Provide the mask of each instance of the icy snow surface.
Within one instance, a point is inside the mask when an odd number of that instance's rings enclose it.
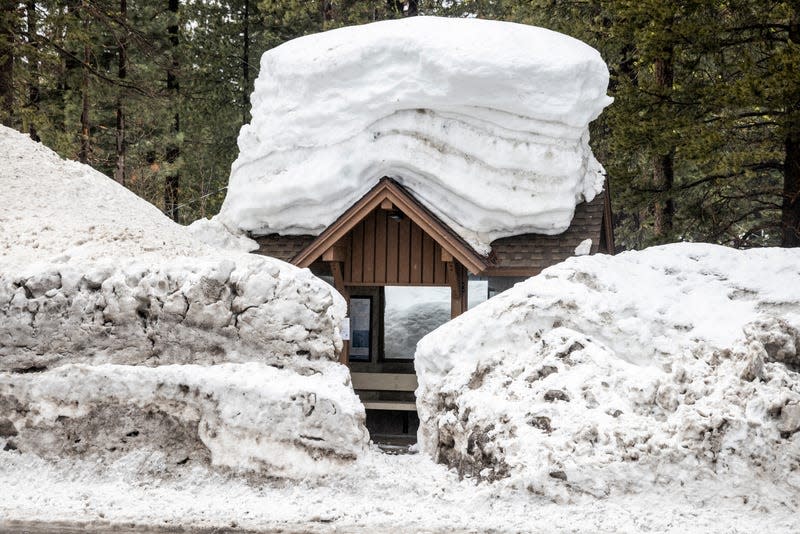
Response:
[[[577,203],[591,199],[602,189],[604,171],[589,149],[587,125],[612,101],[606,94],[608,69],[597,51],[575,39],[545,29],[497,21],[416,17],[333,30],[296,39],[264,53],[252,98],[252,122],[242,128],[239,138],[240,155],[233,165],[228,192],[220,217],[228,224],[259,234],[319,234],[383,176],[395,178],[479,251],[488,252],[490,242],[500,237],[529,232],[556,234],[568,228]]]
[[[336,362],[342,345],[339,327],[345,310],[341,296],[308,272],[271,258],[215,249],[193,238],[187,229],[172,222],[154,207],[86,165],[66,161],[18,132],[0,126],[0,367],[0,446],[49,458],[95,455],[104,461],[138,448],[158,449],[170,456],[172,469],[180,469],[189,459],[237,470],[249,470],[266,475],[307,476],[325,471],[327,466],[350,463],[367,444],[363,408],[351,389],[348,371]]]
[[[613,256],[597,255],[570,259],[492,299],[434,331],[419,342],[415,359],[418,376],[419,443],[422,451],[470,476],[525,488],[558,499],[568,499],[571,492],[603,496],[619,491],[644,491],[652,485],[685,483],[718,477],[737,488],[771,483],[798,499],[800,487],[800,249],[767,249],[743,251],[703,244],[676,244]]]

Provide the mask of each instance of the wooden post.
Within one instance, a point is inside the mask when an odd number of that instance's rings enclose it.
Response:
[[[457,317],[467,309],[467,299],[468,293],[466,269],[455,261],[447,261],[446,266],[451,289],[451,319]]]

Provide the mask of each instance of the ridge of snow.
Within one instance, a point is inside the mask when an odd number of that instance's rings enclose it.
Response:
[[[418,343],[414,361],[418,377],[419,443],[422,451],[470,476],[493,480],[565,501],[573,492],[604,496],[619,491],[640,491],[652,485],[726,477],[745,488],[759,482],[781,484],[796,495],[800,486],[800,249],[758,249],[742,251],[706,244],[674,244],[614,256],[600,255],[575,257],[553,267],[474,308],[426,336]]]
[[[608,71],[598,52],[580,41],[545,29],[498,21],[416,17],[338,29],[298,38],[264,53],[252,98],[252,122],[242,128],[239,138],[240,153],[232,168],[229,188],[220,216],[228,224],[256,234],[318,234],[385,175],[397,180],[476,249],[485,254],[491,241],[501,237],[530,232],[557,234],[569,227],[576,205],[602,191],[604,172],[588,145],[588,124],[612,101],[606,94]]]

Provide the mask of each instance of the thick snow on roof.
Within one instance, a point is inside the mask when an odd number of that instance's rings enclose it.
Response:
[[[319,234],[383,176],[395,178],[479,251],[488,252],[488,244],[496,238],[528,232],[558,234],[569,226],[576,203],[593,198],[602,188],[604,172],[589,148],[587,126],[612,100],[607,95],[608,69],[596,50],[577,40],[545,29],[497,21],[416,17],[339,29],[296,39],[264,53],[252,100],[252,122],[242,128],[239,138],[240,155],[234,164],[221,218],[228,224],[259,234]]]
[[[616,256],[596,255],[569,259],[491,299],[436,330],[418,342],[415,362],[418,379],[419,438],[421,450],[469,475],[523,487],[558,498],[587,493],[598,496],[702,479],[718,480],[756,493],[760,485],[798,496],[800,438],[800,249],[737,250],[706,244],[674,244]]]

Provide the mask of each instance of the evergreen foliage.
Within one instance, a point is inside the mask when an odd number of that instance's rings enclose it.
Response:
[[[240,126],[249,120],[249,98],[262,52],[298,36],[342,26],[399,17],[418,8],[422,15],[493,18],[548,27],[581,39],[598,49],[610,66],[613,104],[592,126],[592,145],[611,178],[618,245],[631,248],[679,240],[711,241],[737,246],[800,245],[800,4],[797,0],[731,0],[662,2],[658,0],[422,0],[415,2],[391,0],[180,0],[176,14],[169,8],[176,0],[129,2],[125,0],[0,0],[0,121],[29,133],[65,156],[84,160],[170,213],[175,206],[181,223],[217,213],[222,200]],[[169,177],[179,177],[176,204],[170,207]]]

